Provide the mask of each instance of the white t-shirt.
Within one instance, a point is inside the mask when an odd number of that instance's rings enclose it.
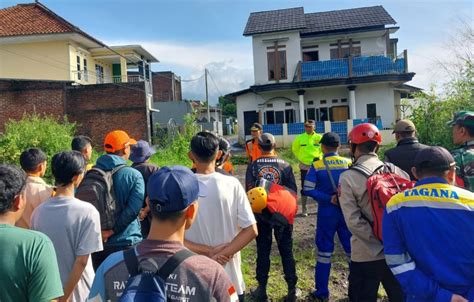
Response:
[[[55,249],[62,283],[64,288],[68,280],[77,256],[85,255],[89,255],[94,252],[103,250],[101,234],[100,216],[99,213],[93,205],[75,198],[65,197],[60,196],[51,198],[46,201],[34,210],[31,220],[31,228],[47,235],[53,243]],[[93,280],[95,276],[90,255],[88,262],[78,283],[71,296],[71,301],[85,301],[88,296]]]
[[[200,196],[198,200],[199,206],[196,219],[190,229],[186,231],[185,238],[191,242],[213,246],[231,242],[240,230],[250,226],[256,223],[256,221],[245,191],[238,179],[232,176],[227,176],[216,172],[211,174],[196,174],[199,182]],[[224,267],[227,273],[235,287],[238,295],[244,294],[245,286],[241,269],[241,260],[239,251]]]

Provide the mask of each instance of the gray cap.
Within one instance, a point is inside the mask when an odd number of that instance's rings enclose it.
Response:
[[[394,128],[393,133],[402,132],[411,132],[416,131],[416,128],[413,122],[409,120],[399,120],[396,124]]]
[[[267,146],[275,144],[275,139],[273,135],[269,133],[264,133],[259,137],[258,142],[258,144],[263,146]]]

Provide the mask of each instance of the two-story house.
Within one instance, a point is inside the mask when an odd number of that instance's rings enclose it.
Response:
[[[305,13],[303,7],[251,13],[244,31],[244,36],[252,37],[255,84],[247,89],[226,95],[236,100],[239,135],[241,139],[247,135],[251,124],[256,121],[267,125],[289,124],[301,122],[305,119],[313,119],[319,122],[329,121],[334,122],[359,119],[367,119],[388,128],[400,115],[400,95],[415,88],[404,84],[412,79],[415,74],[408,71],[407,51],[399,52],[397,48],[398,39],[390,37],[400,28],[394,26],[395,21],[382,6],[375,6],[324,12]]]
[[[21,4],[11,7],[0,9],[0,78],[11,79],[59,80],[70,81],[83,85],[109,83],[146,82],[147,92],[151,93],[151,69],[150,64],[159,61],[140,45],[129,45],[109,46],[91,36],[58,15],[39,2],[25,4]]]

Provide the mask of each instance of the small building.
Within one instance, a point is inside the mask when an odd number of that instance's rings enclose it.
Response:
[[[413,79],[415,73],[409,72],[407,51],[398,51],[398,39],[392,36],[400,27],[394,26],[396,22],[382,6],[375,6],[324,12],[306,13],[303,7],[251,13],[244,31],[243,36],[252,37],[255,84],[248,88],[225,96],[236,100],[240,142],[249,134],[250,125],[255,122],[264,123],[264,130],[276,129],[274,133],[281,132],[283,123],[290,134],[303,132],[302,122],[306,119],[314,119],[321,131],[328,130],[324,123],[334,123],[332,129],[346,135],[351,125],[366,120],[375,123],[381,128],[389,128],[396,119],[400,117],[400,99],[402,93],[410,93],[416,88],[403,84]]]
[[[152,72],[153,92],[153,96],[154,102],[182,101],[181,78],[172,72],[170,71],[161,71],[159,72]]]
[[[0,78],[13,79],[48,80],[70,81],[76,84],[84,85],[114,83],[145,82],[148,90],[151,94],[151,68],[150,64],[160,62],[151,54],[139,45],[123,45],[109,46],[93,37],[61,17],[39,2],[22,4],[11,7],[0,9]]]

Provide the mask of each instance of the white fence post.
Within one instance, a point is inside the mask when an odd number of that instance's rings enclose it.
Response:
[[[289,124],[286,123],[282,124],[283,137],[282,138],[282,147],[285,148],[287,147],[287,142],[289,141],[288,130],[288,125]]]
[[[325,133],[330,132],[331,132],[331,122],[329,121],[324,121],[324,131]]]

